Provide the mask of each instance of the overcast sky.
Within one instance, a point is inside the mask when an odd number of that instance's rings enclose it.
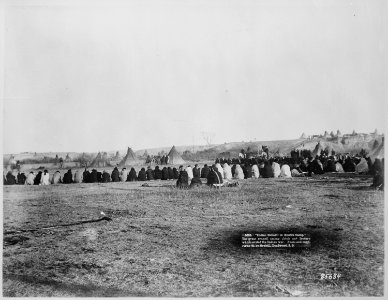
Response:
[[[39,1],[12,1],[5,7],[4,16],[3,116],[4,128],[3,153],[15,153],[25,151],[90,151],[124,149],[129,146],[135,150],[147,147],[193,144],[206,144],[201,132],[214,135],[213,143],[256,140],[292,139],[300,136],[302,132],[316,134],[339,129],[344,133],[353,131],[371,132],[376,128],[383,131],[387,90],[387,21],[383,19],[383,1],[243,1],[239,0],[175,1],[153,1]]]

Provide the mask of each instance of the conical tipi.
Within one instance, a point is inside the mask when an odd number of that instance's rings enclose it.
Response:
[[[329,133],[326,131],[325,131],[323,136],[324,138],[328,138],[329,137]]]
[[[384,158],[384,143],[382,142],[379,146],[370,153],[369,156],[371,158],[372,162],[374,162],[376,158],[380,159]]]
[[[176,146],[173,146],[170,151],[168,155],[169,160],[168,161],[169,164],[177,165],[178,164],[184,164],[185,162],[181,156],[177,151],[175,147]]]
[[[90,167],[105,167],[105,163],[102,158],[102,156],[100,152],[99,151],[97,155],[90,165]]]
[[[324,150],[320,142],[318,142],[312,153],[313,157],[318,156],[320,156],[321,152]]]
[[[342,137],[343,136],[341,132],[339,131],[341,130],[337,130],[337,137]]]
[[[137,159],[135,154],[131,148],[129,147],[128,147],[126,156],[122,159],[118,165],[120,167],[127,166],[135,163],[138,162],[138,159]]]
[[[307,137],[307,135],[303,132],[301,136],[300,135],[300,139],[306,139]]]
[[[16,161],[14,155],[11,155],[11,156],[8,162],[9,165],[16,165]]]
[[[374,140],[374,142],[372,146],[372,150],[376,150],[374,149],[378,148],[379,144],[380,143],[376,140]]]

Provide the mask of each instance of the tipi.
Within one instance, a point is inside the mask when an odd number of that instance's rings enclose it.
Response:
[[[316,155],[320,156],[321,152],[324,150],[320,142],[318,142],[312,153],[313,157],[318,156]]]
[[[339,131],[341,130],[337,130],[337,137],[342,137],[343,136],[341,132]]]
[[[379,144],[377,140],[375,138],[373,145],[372,146],[372,150],[376,150],[374,149],[378,148]]]
[[[326,131],[325,130],[323,137],[324,138],[329,138],[330,136],[328,132]]]
[[[147,160],[149,157],[148,151],[146,149],[143,154],[139,157],[141,157],[141,159],[143,159]]]
[[[106,165],[106,163],[102,156],[100,152],[99,151],[97,155],[90,165],[90,167],[105,167]]]
[[[376,158],[380,159],[384,158],[384,145],[383,141],[382,141],[379,146],[370,153],[369,156],[371,158],[372,162],[374,162]]]
[[[17,162],[16,161],[14,155],[11,155],[11,156],[8,162],[8,165],[12,165],[10,166],[15,165],[16,165]]]
[[[133,164],[137,162],[138,162],[138,160],[135,154],[131,148],[129,147],[128,146],[127,153],[123,159],[122,159],[118,165],[120,167],[121,167]]]
[[[306,139],[307,137],[307,135],[303,132],[301,136],[300,135],[300,139]]]
[[[176,146],[173,146],[170,151],[168,155],[169,159],[168,163],[171,164],[175,165],[176,164],[184,164],[185,162],[181,156],[177,151],[175,147]]]

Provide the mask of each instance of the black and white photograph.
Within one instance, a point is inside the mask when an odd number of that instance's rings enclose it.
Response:
[[[267,297],[350,297],[383,299],[385,288],[385,172],[385,140],[388,92],[388,32],[387,5],[385,0],[5,0],[0,3],[0,91],[2,115],[3,186],[2,191],[2,297],[149,297],[154,298]]]

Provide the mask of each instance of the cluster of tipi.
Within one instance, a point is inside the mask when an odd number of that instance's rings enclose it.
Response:
[[[138,159],[136,155],[133,150],[129,147],[128,147],[126,155],[124,157],[117,165],[119,167],[131,166],[144,163],[145,162],[139,159]],[[176,146],[173,146],[167,155],[169,159],[168,162],[169,164],[174,165],[185,164],[186,162],[185,161],[178,152],[175,147]],[[106,153],[101,154],[101,152],[99,152],[95,158],[88,167],[104,167],[109,166],[111,165],[107,157]]]
[[[367,156],[371,158],[373,162],[376,158],[380,159],[384,158],[384,143],[382,142],[379,144],[376,140],[370,151]],[[326,146],[324,149],[321,143],[319,141],[312,152],[312,157],[320,156],[323,151],[324,151],[330,156],[335,154],[335,152],[332,146],[330,145]]]
[[[329,138],[339,138],[344,137],[344,136],[339,129],[336,134],[332,131],[331,131],[330,135],[326,130],[323,135],[316,136],[312,136],[312,137],[316,137]],[[356,136],[358,135],[354,129],[353,132],[350,134],[345,134],[345,136]],[[300,138],[301,139],[306,139],[310,137],[304,133],[303,132]],[[376,136],[380,134],[376,128],[375,131],[371,134]]]

